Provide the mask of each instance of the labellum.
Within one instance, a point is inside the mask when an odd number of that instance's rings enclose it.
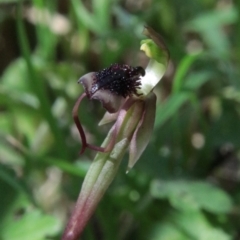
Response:
[[[82,100],[86,95],[90,100],[95,99],[100,101],[105,109],[110,113],[114,113],[118,112],[120,108],[127,99],[136,96],[142,96],[137,91],[137,89],[140,89],[141,84],[140,77],[145,75],[145,70],[141,67],[132,67],[128,65],[124,64],[113,64],[108,68],[106,68],[98,72],[92,72],[87,74],[80,78],[78,82],[82,84],[84,88],[85,92],[79,98],[74,107],[73,112],[73,117],[76,125],[79,131],[82,142],[82,148],[80,153],[83,153],[87,147],[94,150],[102,152],[106,152],[111,150],[114,144],[114,141],[110,142],[110,143],[107,147],[103,148],[92,145],[87,142],[85,134],[78,117],[78,109]],[[129,101],[129,104],[133,102],[134,101]]]

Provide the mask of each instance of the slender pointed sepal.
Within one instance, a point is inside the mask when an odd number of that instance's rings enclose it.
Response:
[[[156,109],[156,96],[154,93],[150,93],[145,99],[144,104],[144,110],[141,118],[131,140],[129,151],[128,171],[133,167],[140,157],[147,146],[151,137],[154,125]]]

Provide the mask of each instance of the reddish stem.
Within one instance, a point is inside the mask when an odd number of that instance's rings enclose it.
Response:
[[[86,93],[82,93],[76,102],[73,109],[72,114],[75,124],[79,132],[81,139],[82,143],[82,147],[80,153],[81,155],[84,152],[87,146],[87,143],[85,133],[83,129],[78,116],[78,112],[79,106],[83,98],[86,97]]]
[[[107,152],[111,151],[115,143],[116,137],[116,127],[113,132],[113,137],[105,148],[97,146],[87,143],[86,136],[78,116],[78,111],[80,104],[83,99],[83,98],[87,96],[86,93],[82,93],[76,102],[73,109],[72,114],[75,124],[79,132],[82,143],[82,147],[80,153],[80,154],[84,153],[84,152],[87,147],[93,150],[100,152]]]

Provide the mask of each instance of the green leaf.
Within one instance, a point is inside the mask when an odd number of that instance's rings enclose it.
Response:
[[[12,198],[10,199],[10,195],[5,196],[5,194],[1,195],[3,198],[0,202],[8,200],[7,209],[3,209],[0,219],[0,226],[1,240],[45,240],[47,236],[53,236],[59,233],[62,226],[60,222],[56,217],[52,216],[42,213],[39,209],[35,208],[25,195],[16,192],[12,194]]]
[[[206,182],[175,180],[171,181],[154,181],[151,186],[151,193],[154,197],[159,198],[168,198],[172,206],[180,210],[187,211],[189,210],[204,209],[210,212],[218,214],[219,213],[226,213],[230,211],[232,207],[232,201],[228,194],[222,190]]]
[[[187,212],[180,212],[173,214],[172,219],[171,219],[178,227],[183,232],[187,234],[190,238],[190,239],[199,240],[211,240],[215,239],[220,240],[228,240],[232,239],[231,236],[224,232],[222,229],[212,226],[207,219],[204,214],[199,211],[189,211]]]
[[[156,112],[155,127],[160,127],[171,117],[176,113],[181,106],[191,98],[191,94],[183,92],[171,96],[162,104],[158,107]]]
[[[110,0],[93,0],[92,3],[94,11],[94,16],[96,16],[96,19],[98,23],[99,24],[97,25],[102,27],[99,29],[104,29],[104,31],[106,31],[110,28],[111,20],[111,4],[114,3]]]
[[[75,0],[71,0],[71,1],[75,15],[76,15],[78,21],[82,23],[85,26],[90,29],[94,32],[98,34],[100,34],[105,30],[98,26],[97,22],[98,22],[95,16],[88,11],[85,6],[82,2],[82,1]]]
[[[189,237],[175,225],[173,223],[165,221],[166,222],[162,222],[155,224],[151,230],[151,232],[147,239],[150,240],[189,240],[193,240]]]
[[[39,210],[34,210],[24,214],[20,217],[15,219],[14,218],[13,216],[12,221],[5,225],[2,232],[3,240],[37,240],[41,240],[46,239],[46,235],[47,236],[55,235],[59,230],[59,221],[55,218],[51,216],[42,214]]]
[[[22,180],[18,178],[17,177],[14,171],[8,167],[3,164],[0,164],[0,180],[6,182],[4,183],[8,184],[8,189],[11,186],[13,189],[22,193],[27,193],[26,187]],[[1,183],[2,185],[2,182]]]
[[[3,163],[10,165],[12,165],[16,167],[19,166],[23,166],[25,162],[25,160],[23,156],[18,152],[14,150],[14,148],[9,146],[9,145],[2,141],[0,141],[0,162]],[[1,171],[3,169],[0,169],[0,173]]]
[[[184,89],[192,90],[197,90],[199,88],[209,80],[213,74],[213,73],[205,71],[200,71],[202,72],[196,72],[189,74],[189,75],[185,80],[185,84],[183,85]]]
[[[6,68],[2,76],[2,81],[1,83],[4,88],[8,90],[15,90],[23,92],[24,91],[30,91],[30,87],[29,86],[28,81],[25,80],[29,78],[28,72],[27,65],[23,58],[19,58],[19,59],[12,61],[10,65]]]
[[[64,160],[56,158],[46,158],[45,163],[46,161],[47,165],[52,165],[57,167],[65,172],[76,176],[83,177],[85,176],[90,165],[90,163],[89,161],[85,161],[81,159],[81,161],[79,161],[75,164],[69,163]]]
[[[188,22],[186,29],[196,32],[200,33],[207,44],[210,48],[215,54],[223,59],[225,56],[229,56],[230,48],[230,43],[227,35],[222,28],[227,25],[235,23],[238,19],[238,13],[236,8],[232,7],[219,8],[220,9],[202,14],[194,19]]]
[[[183,82],[186,75],[193,63],[203,55],[201,54],[194,54],[190,55],[186,55],[181,61],[179,65],[175,74],[175,76],[173,80],[173,85],[172,89],[173,93],[176,93],[180,91],[184,83]]]
[[[232,207],[232,201],[229,195],[221,189],[209,183],[205,182],[194,182],[189,185],[189,189],[191,193],[197,201],[200,207],[210,212],[217,213],[226,213],[230,211]]]
[[[147,239],[154,240],[196,240],[214,240],[212,239],[229,240],[233,238],[221,229],[211,224],[203,213],[197,210],[193,211],[182,212],[176,211],[170,211],[163,221],[156,224],[151,228]]]
[[[59,126],[56,123],[56,118],[53,116],[51,106],[51,101],[46,95],[44,83],[38,74],[37,70],[34,65],[33,60],[34,59],[31,54],[30,45],[28,40],[26,31],[24,23],[22,17],[22,7],[20,4],[17,9],[17,29],[19,40],[21,50],[27,65],[29,76],[28,83],[34,93],[37,97],[40,103],[40,111],[41,113],[47,121],[55,139],[55,140],[59,147],[58,150],[59,154],[62,157],[67,158],[67,151],[66,147],[65,140]]]

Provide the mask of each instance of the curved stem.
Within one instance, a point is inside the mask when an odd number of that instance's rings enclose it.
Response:
[[[84,152],[88,144],[87,143],[85,133],[83,129],[78,116],[78,112],[79,106],[83,98],[86,97],[86,93],[82,93],[84,94],[81,94],[74,106],[73,110],[72,111],[72,115],[76,126],[79,132],[81,139],[82,143],[82,147],[80,153],[81,155]]]
[[[84,153],[84,152],[87,147],[93,150],[100,152],[107,152],[111,151],[115,144],[116,139],[117,135],[117,130],[115,126],[112,135],[113,135],[112,138],[106,147],[101,147],[97,146],[87,143],[86,136],[78,116],[78,111],[80,104],[84,97],[86,97],[86,93],[82,93],[76,102],[73,109],[72,114],[75,124],[79,132],[82,143],[82,147],[80,153],[80,154]]]
[[[101,147],[90,144],[87,144],[87,147],[91,149],[96,151],[105,153],[111,151],[111,150],[114,145],[114,144],[111,143],[114,141],[110,141],[108,145],[105,147]]]

